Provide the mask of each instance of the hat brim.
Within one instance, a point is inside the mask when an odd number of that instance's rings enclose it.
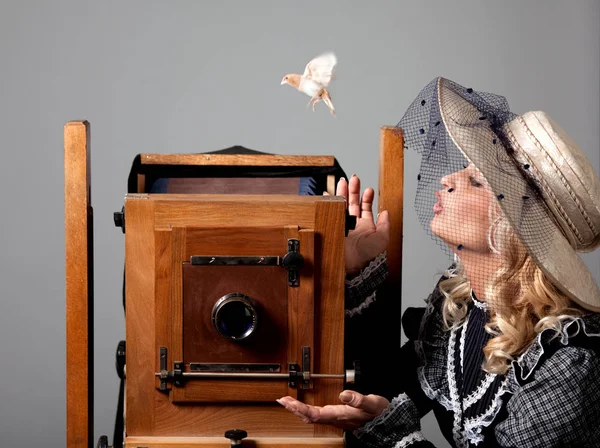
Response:
[[[531,200],[526,205],[523,198],[528,188],[527,182],[512,158],[506,151],[487,152],[473,142],[495,142],[494,145],[502,145],[486,120],[479,119],[482,113],[472,104],[452,89],[444,78],[439,78],[437,85],[437,98],[443,123],[453,143],[470,162],[474,164],[486,180],[496,197],[501,197],[498,203],[503,212],[536,264],[562,292],[582,307],[600,313],[600,290],[592,274],[584,262],[552,220],[542,201]],[[528,211],[523,213],[525,205]],[[544,243],[540,244],[541,235]]]

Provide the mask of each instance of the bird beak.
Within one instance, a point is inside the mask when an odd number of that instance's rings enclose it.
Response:
[[[281,82],[281,85],[288,83],[287,82],[284,78]]]

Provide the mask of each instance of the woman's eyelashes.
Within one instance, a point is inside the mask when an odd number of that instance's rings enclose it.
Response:
[[[471,185],[475,187],[479,187],[483,186],[483,184],[479,182],[472,176],[470,176],[469,179]]]

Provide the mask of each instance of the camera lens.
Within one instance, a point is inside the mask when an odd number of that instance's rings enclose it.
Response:
[[[248,338],[255,330],[257,325],[258,317],[253,301],[246,295],[239,293],[231,293],[220,298],[215,304],[212,311],[212,318],[213,324],[217,331],[223,336],[231,340],[236,341],[242,340]]]

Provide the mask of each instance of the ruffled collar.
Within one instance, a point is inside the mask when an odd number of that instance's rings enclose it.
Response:
[[[471,295],[472,303],[478,308],[486,312],[488,311],[489,307],[487,303],[479,300],[480,299],[477,299],[472,289],[471,291]]]
[[[563,320],[561,328],[559,332],[551,328],[547,328],[538,334],[534,343],[517,359],[512,364],[515,378],[521,386],[528,381],[538,365],[552,344],[558,344],[558,346],[566,346],[574,343],[575,339],[586,340],[583,345],[595,345],[600,353],[600,314],[595,313],[579,317],[568,317]]]

